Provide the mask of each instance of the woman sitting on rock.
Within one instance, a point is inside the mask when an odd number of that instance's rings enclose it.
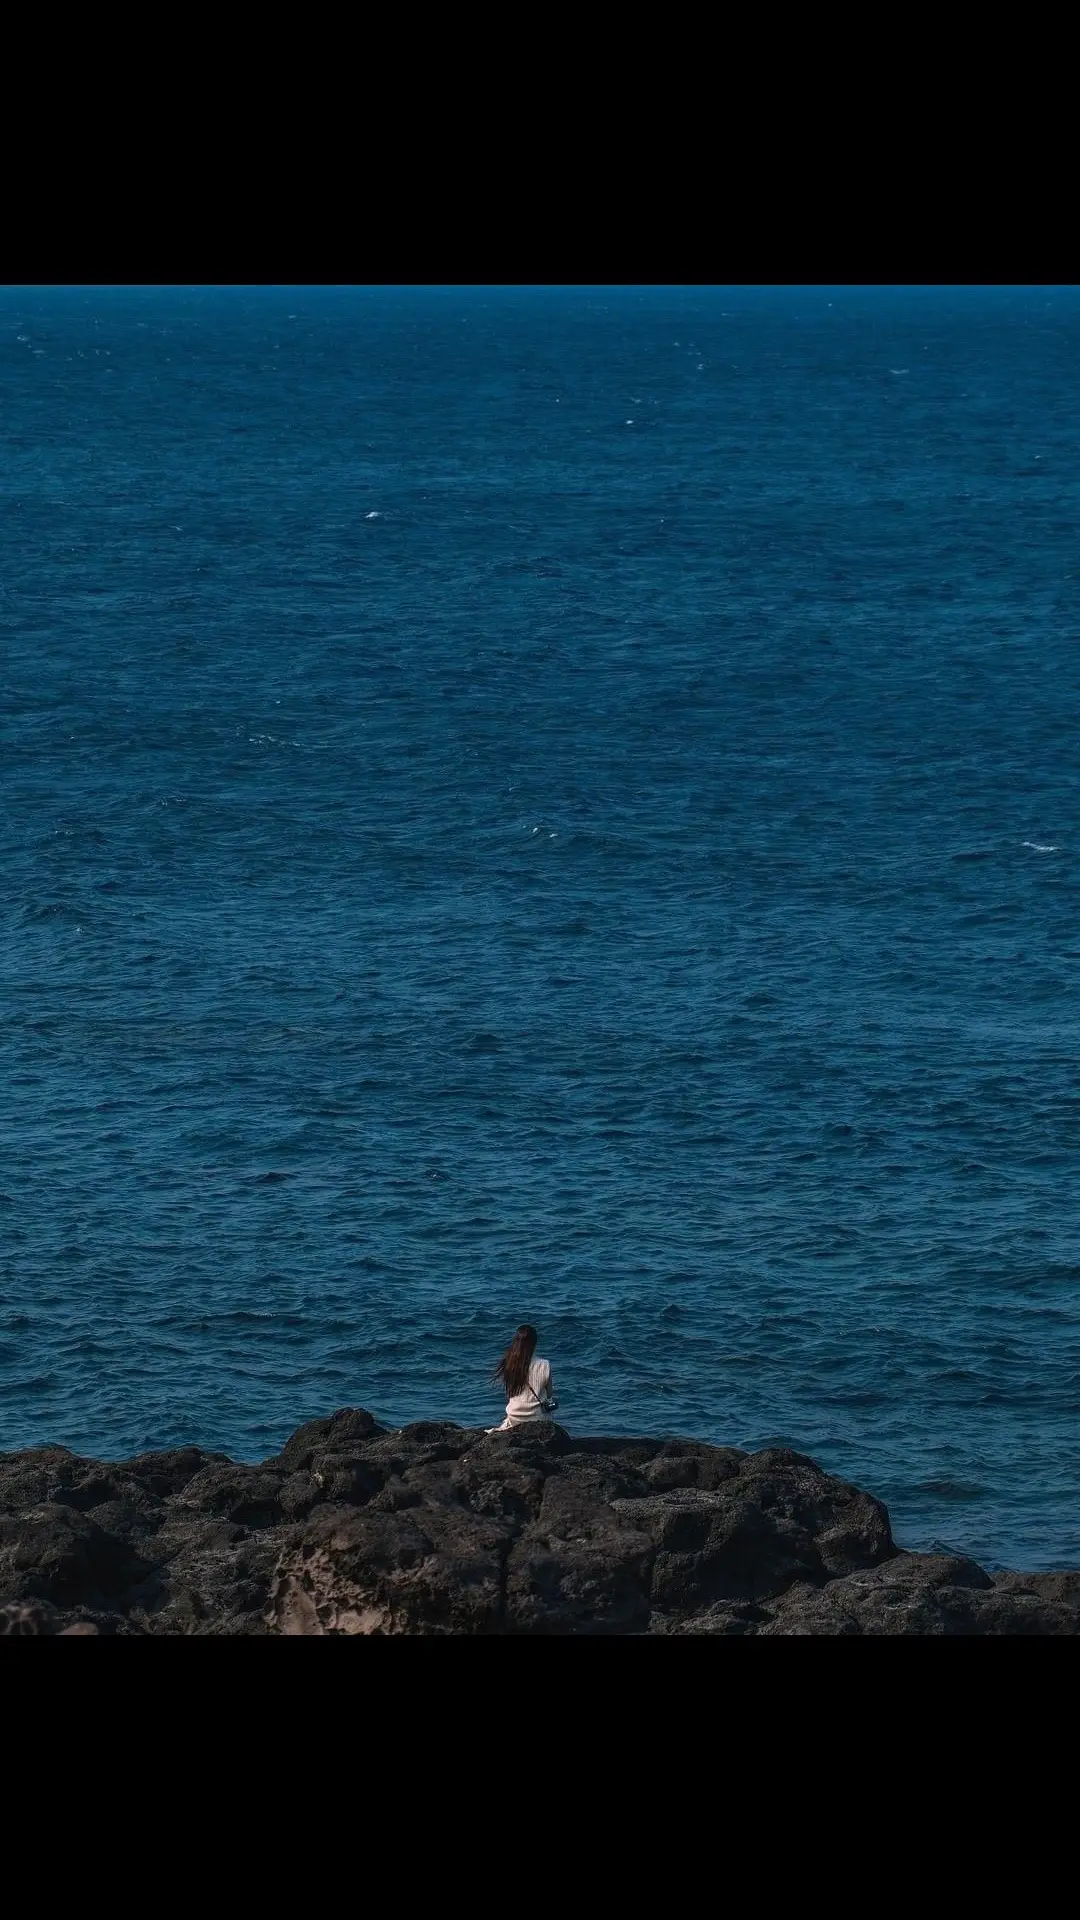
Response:
[[[488,1432],[501,1431],[550,1416],[558,1404],[554,1396],[550,1365],[546,1360],[534,1356],[538,1336],[535,1328],[530,1325],[522,1325],[518,1329],[510,1345],[494,1371],[493,1383],[502,1385],[507,1395],[506,1416],[500,1426],[491,1428]]]

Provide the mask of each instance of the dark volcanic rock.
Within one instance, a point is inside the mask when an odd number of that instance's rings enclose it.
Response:
[[[99,1527],[92,1518],[59,1504],[37,1507],[22,1516],[6,1515],[0,1518],[0,1604],[29,1600],[44,1600],[60,1607],[108,1605],[141,1577],[147,1569],[124,1539]]]
[[[638,1500],[649,1490],[639,1465],[614,1455],[579,1455],[569,1451],[557,1455],[558,1470],[545,1477],[538,1511],[521,1530],[508,1562],[504,1628],[513,1632],[600,1633],[640,1631],[647,1625],[650,1612],[650,1583],[655,1554],[654,1542],[624,1520],[618,1506],[631,1495]]]
[[[67,1488],[82,1470],[91,1465],[64,1448],[26,1449],[23,1453],[0,1454],[0,1513],[19,1514],[52,1498],[57,1491]]]
[[[279,1455],[265,1463],[268,1468],[291,1473],[310,1468],[316,1452],[346,1448],[352,1444],[358,1444],[387,1431],[376,1423],[373,1416],[361,1409],[343,1409],[329,1417],[308,1422],[292,1435]]]
[[[260,1529],[274,1526],[282,1520],[281,1493],[284,1476],[277,1473],[225,1463],[206,1466],[187,1483],[178,1497],[178,1504],[185,1508],[222,1516],[242,1527]]]
[[[677,1440],[663,1442],[644,1468],[644,1476],[652,1491],[661,1492],[685,1488],[699,1488],[712,1491],[738,1474],[747,1456],[742,1450],[711,1447],[701,1442]]]
[[[124,1464],[128,1473],[142,1484],[153,1497],[163,1500],[182,1492],[203,1469],[216,1463],[231,1464],[224,1455],[206,1452],[193,1446],[138,1456]]]
[[[991,1575],[960,1555],[899,1553],[882,1503],[787,1449],[751,1453],[685,1440],[574,1438],[552,1421],[496,1435],[432,1421],[389,1432],[362,1409],[346,1409],[300,1428],[272,1460],[249,1466],[189,1447],[114,1463],[88,1462],[59,1447],[0,1456],[0,1634],[399,1635],[872,1635],[1075,1634],[1080,1632],[1080,1573]]]
[[[502,1629],[511,1632],[568,1634],[626,1633],[645,1630],[650,1616],[649,1582],[656,1551],[650,1540],[616,1522],[606,1525],[599,1516],[576,1526],[561,1514],[539,1522],[527,1529],[510,1555]]]
[[[850,1575],[817,1588],[795,1584],[773,1605],[771,1621],[760,1630],[770,1633],[844,1635],[867,1633],[886,1635],[901,1633],[940,1634],[948,1630],[944,1623],[958,1608],[965,1616],[973,1593],[992,1588],[992,1580],[975,1563],[960,1556],[899,1554],[873,1569]]]

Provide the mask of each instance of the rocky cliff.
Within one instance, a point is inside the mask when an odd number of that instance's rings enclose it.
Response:
[[[900,1552],[882,1503],[788,1449],[748,1453],[686,1440],[573,1438],[553,1422],[493,1435],[438,1422],[387,1432],[362,1410],[345,1410],[300,1428],[277,1456],[253,1467],[190,1447],[103,1464],[54,1447],[0,1455],[0,1632],[160,1634],[829,1634],[1074,1634],[1080,1631],[1080,1573],[991,1575],[964,1556]]]

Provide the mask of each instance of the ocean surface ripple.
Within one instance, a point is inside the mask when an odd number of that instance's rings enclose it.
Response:
[[[306,1418],[352,1403],[387,1421],[499,1418],[486,1376],[517,1321],[536,1321],[572,1429],[696,1435],[716,1443],[792,1445],[886,1499],[904,1545],[950,1544],[993,1566],[1080,1567],[1080,1192],[1077,567],[1080,293],[1055,289],[7,289],[0,293],[2,440],[0,943],[0,1448],[56,1442],[105,1458],[188,1441],[258,1460]]]

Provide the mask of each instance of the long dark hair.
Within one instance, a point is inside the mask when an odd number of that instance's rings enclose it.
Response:
[[[493,1376],[493,1383],[502,1383],[509,1399],[523,1391],[528,1382],[529,1366],[537,1344],[537,1330],[528,1324],[519,1327],[510,1345],[496,1367]]]

